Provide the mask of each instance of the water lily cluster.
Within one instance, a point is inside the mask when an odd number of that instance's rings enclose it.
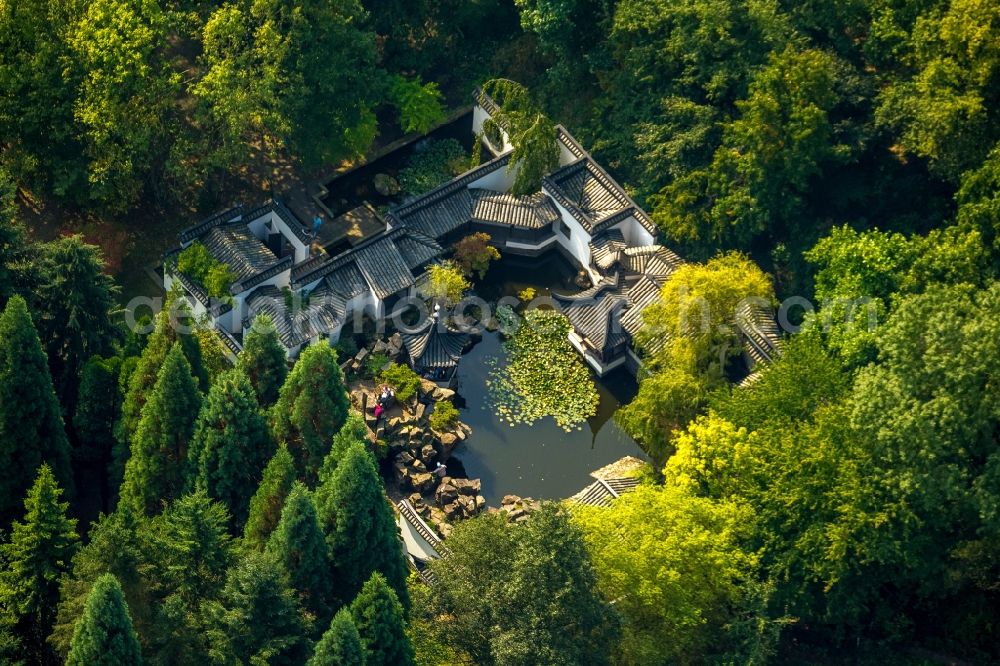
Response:
[[[504,343],[506,363],[495,363],[487,379],[491,406],[509,424],[530,424],[546,416],[552,416],[560,427],[568,431],[581,428],[583,423],[597,412],[599,397],[590,372],[567,340],[571,325],[564,315],[551,310],[531,310],[524,314],[513,335]]]

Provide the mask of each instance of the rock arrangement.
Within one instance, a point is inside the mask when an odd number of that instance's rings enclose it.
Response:
[[[506,517],[509,522],[522,522],[528,519],[529,515],[538,510],[541,506],[540,501],[529,497],[525,498],[514,495],[506,495],[501,499],[501,505],[499,508],[493,507],[488,508],[488,513],[498,513]]]
[[[485,508],[486,500],[481,494],[481,480],[437,476],[434,472],[437,463],[445,463],[455,447],[471,435],[472,429],[461,421],[443,432],[432,429],[427,418],[436,402],[453,399],[455,392],[424,379],[414,396],[405,404],[390,405],[385,417],[377,424],[371,411],[378,398],[376,385],[370,381],[357,382],[351,387],[350,396],[353,406],[365,414],[366,421],[376,438],[387,443],[393,481],[401,492],[410,494],[409,499],[420,514],[443,536],[447,536],[452,522],[477,515]],[[386,341],[380,340],[360,350],[354,357],[343,364],[345,369],[358,370],[370,354],[385,353],[392,361],[400,356],[401,342],[397,333]]]

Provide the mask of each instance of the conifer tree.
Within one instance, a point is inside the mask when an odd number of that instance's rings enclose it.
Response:
[[[364,585],[361,591],[351,604],[350,609],[365,651],[365,658],[364,662],[366,666],[407,666],[413,663],[413,648],[405,632],[405,622],[403,608],[392,588],[381,574],[376,571]]]
[[[226,575],[234,560],[233,540],[228,531],[229,517],[224,505],[208,498],[204,492],[196,491],[173,502],[163,513],[141,524],[139,534],[143,560],[142,574],[149,580],[156,611],[146,632],[140,632],[148,646],[147,653],[152,661],[173,666],[204,665],[218,649],[210,634],[214,624],[214,610],[226,582]]]
[[[264,548],[269,538],[279,523],[285,501],[295,481],[295,472],[292,457],[285,446],[280,446],[264,470],[262,481],[250,501],[248,517],[244,530],[244,544],[259,550]]]
[[[315,647],[313,655],[309,661],[307,666],[364,666],[364,649],[361,643],[361,638],[355,625],[349,608],[345,607],[336,613],[329,627]]]
[[[294,591],[290,589],[285,573],[272,554],[251,551],[230,571],[222,597],[222,603],[225,608],[221,624],[227,653],[238,662],[244,664],[265,663],[275,666],[282,664],[294,665],[303,663],[308,648],[305,626]]]
[[[209,496],[222,502],[230,509],[234,529],[241,530],[246,520],[252,494],[261,482],[263,471],[275,450],[266,421],[260,411],[251,383],[240,369],[236,369],[220,375],[210,390],[200,412],[188,455],[190,486],[204,489]]]
[[[116,578],[111,574],[104,574],[95,583],[88,597],[84,612],[76,624],[69,654],[66,662],[67,666],[128,666],[141,664],[140,647],[122,590]]]
[[[347,604],[359,591],[372,572],[381,572],[396,592],[404,607],[408,607],[409,601],[406,589],[406,566],[399,543],[398,529],[374,462],[362,444],[355,442],[349,446],[333,473],[316,492],[317,513],[329,546],[336,574],[338,598]]]
[[[147,599],[148,580],[141,575],[140,570],[143,560],[138,534],[139,523],[127,504],[122,504],[113,514],[103,515],[92,525],[88,534],[89,541],[76,552],[72,560],[71,573],[60,581],[59,603],[55,625],[48,639],[62,658],[68,654],[77,621],[84,613],[91,590],[98,579],[105,574],[111,574],[119,584],[130,607],[131,617],[138,633],[149,623],[149,617],[154,611]]]
[[[358,442],[367,448],[367,439],[369,431],[363,417],[358,413],[352,412],[348,417],[344,425],[334,437],[330,450],[325,457],[319,473],[319,480],[321,484],[328,480],[332,475],[338,463],[344,456],[351,445]]]
[[[276,329],[271,318],[266,313],[257,316],[245,337],[243,349],[237,358],[237,366],[245,373],[252,383],[261,406],[269,407],[277,401],[280,390],[288,374],[287,354],[278,337]]]
[[[341,429],[348,415],[349,402],[342,372],[337,362],[335,351],[325,341],[305,348],[282,388],[278,400],[273,409],[273,421],[277,440],[286,442],[294,458],[299,477],[310,482],[314,481],[325,456],[330,449],[332,438]]]
[[[80,380],[78,397],[73,418],[73,430],[75,434],[75,445],[72,452],[74,460],[100,466],[101,471],[107,470],[115,446],[114,429],[120,414],[122,398],[119,379],[122,364],[119,356],[104,358],[95,355],[84,365]],[[101,490],[102,509],[106,509],[110,493],[106,485],[107,475],[101,474],[102,485]]]
[[[166,356],[151,395],[142,410],[142,416],[132,443],[132,454],[127,464],[122,490],[122,501],[129,501],[138,515],[156,514],[163,502],[179,497],[184,489],[189,447],[201,399],[191,368],[182,351],[180,343],[175,343]]]
[[[19,296],[14,296],[8,302],[0,320],[0,519],[5,526],[18,515],[21,502],[30,486],[41,463],[47,462],[61,487],[71,494],[73,483],[68,442],[46,359],[24,300]]]
[[[131,443],[139,424],[142,409],[152,393],[158,374],[173,343],[179,342],[190,365],[192,374],[196,377],[202,390],[208,390],[208,378],[201,359],[200,347],[196,336],[186,333],[178,333],[174,323],[178,321],[186,321],[184,305],[178,306],[180,314],[171,322],[171,309],[175,296],[168,295],[168,299],[163,310],[156,317],[154,330],[149,334],[145,347],[130,373],[125,370],[129,364],[125,363],[121,379],[124,393],[121,418],[116,427],[116,445],[113,462],[109,471],[109,484],[112,489],[117,489],[122,480],[126,463],[130,455]]]
[[[287,572],[292,586],[298,593],[305,608],[319,618],[325,618],[331,606],[332,589],[331,568],[326,545],[316,517],[316,512],[309,491],[300,483],[296,482],[285,503],[278,526],[269,539],[267,551],[274,555]]]
[[[31,272],[32,283],[29,297],[41,340],[46,351],[55,387],[63,405],[71,409],[75,404],[79,375],[84,364],[91,356],[109,354],[119,332],[111,315],[115,307],[115,298],[119,290],[112,277],[104,273],[104,263],[100,248],[86,243],[80,235],[57,239],[37,246]]]
[[[55,621],[59,593],[59,578],[69,570],[72,555],[79,544],[75,530],[76,520],[67,517],[68,503],[60,501],[62,492],[49,466],[43,464],[24,502],[25,513],[24,521],[13,523],[10,541],[0,546],[0,553],[6,566],[0,574],[0,619],[13,636],[20,640],[24,655],[33,663],[44,663],[51,659],[52,649],[45,643]]]

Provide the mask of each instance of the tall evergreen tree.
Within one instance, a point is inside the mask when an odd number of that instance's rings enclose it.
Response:
[[[388,581],[405,607],[409,605],[406,583],[407,570],[399,544],[398,529],[374,462],[363,446],[357,442],[350,445],[331,476],[316,491],[317,512],[329,546],[336,573],[337,591],[340,600],[345,604],[356,595],[374,571],[381,572]]]
[[[261,406],[269,407],[277,401],[280,390],[288,375],[287,355],[278,337],[276,329],[271,318],[266,313],[257,316],[245,337],[243,349],[237,358],[237,366],[249,377]]]
[[[126,463],[130,455],[131,443],[137,429],[143,407],[151,395],[159,372],[170,349],[175,342],[179,342],[192,370],[192,374],[197,377],[202,390],[208,390],[208,378],[201,359],[200,347],[195,334],[179,333],[174,323],[188,323],[189,318],[183,305],[177,307],[178,314],[172,318],[171,311],[174,307],[176,295],[169,294],[164,308],[156,317],[154,330],[150,333],[142,352],[130,374],[125,371],[129,364],[124,363],[122,381],[125,388],[121,418],[116,427],[116,439],[117,443],[111,468],[109,472],[109,485],[116,490],[122,481]]]
[[[132,443],[132,454],[127,464],[122,490],[122,501],[130,501],[134,510],[140,515],[156,513],[164,502],[179,497],[184,490],[188,451],[201,399],[196,382],[191,373],[191,367],[185,358],[179,343],[175,343],[167,355],[149,399],[143,408],[140,422]]]
[[[384,576],[376,571],[364,585],[361,591],[351,604],[350,609],[365,652],[364,663],[368,666],[407,666],[413,663],[413,648],[405,632],[405,622],[403,608],[396,595]]]
[[[63,405],[71,414],[75,404],[79,377],[84,364],[93,355],[108,355],[119,332],[112,317],[118,288],[112,278],[104,272],[104,264],[100,249],[96,246],[85,243],[82,236],[64,237],[35,247],[29,299],[41,340],[46,351],[55,387]]]
[[[24,300],[18,295],[9,300],[0,320],[0,517],[5,525],[18,514],[19,504],[30,486],[40,463],[48,463],[61,487],[69,493],[73,486],[68,442],[65,433],[47,362]]]
[[[348,415],[349,401],[342,372],[338,364],[335,352],[326,341],[308,347],[303,351],[282,388],[278,400],[273,409],[274,428],[276,437],[287,444],[295,459],[298,475],[309,482],[315,480],[322,461],[329,450],[333,436],[341,429]]]
[[[317,520],[315,508],[308,490],[300,483],[295,483],[285,503],[278,526],[269,539],[267,550],[274,555],[287,572],[292,586],[298,593],[305,607],[318,618],[325,619],[331,607],[332,595],[331,567],[325,541]]]
[[[94,356],[84,365],[80,380],[78,398],[73,418],[73,428],[75,435],[75,446],[72,453],[75,461],[99,466],[102,471],[107,470],[115,446],[114,429],[120,414],[122,400],[119,379],[122,364],[120,358],[116,356],[105,358]],[[110,496],[106,473],[101,473],[102,486],[101,491],[102,508],[106,509]]]
[[[161,514],[143,523],[140,528],[140,543],[143,559],[142,572],[150,582],[151,604],[156,610],[151,622],[142,634],[151,661],[178,666],[201,666],[209,661],[218,648],[210,633],[216,624],[214,611],[226,582],[226,575],[234,560],[233,540],[228,532],[229,515],[223,505],[210,499],[203,492],[197,491],[175,501]]]
[[[319,481],[321,485],[331,477],[338,464],[352,444],[359,443],[367,448],[367,444],[369,431],[364,419],[359,413],[354,412],[349,415],[344,425],[334,437],[331,447],[324,460],[319,472]]]
[[[67,517],[68,503],[60,501],[62,492],[52,471],[48,465],[43,464],[24,502],[25,513],[24,522],[14,522],[10,541],[0,546],[0,552],[6,565],[0,576],[0,620],[21,643],[24,656],[33,663],[46,663],[53,653],[46,642],[55,620],[59,595],[59,578],[69,570],[72,555],[79,544],[75,530],[76,520]]]
[[[244,530],[244,542],[251,547],[263,549],[279,522],[285,501],[295,481],[294,463],[290,454],[285,446],[280,446],[264,470],[262,481],[250,501],[248,517]]]
[[[224,636],[223,640],[227,653],[240,664],[265,663],[276,666],[284,664],[291,666],[303,663],[308,649],[305,626],[294,591],[290,589],[285,572],[272,555],[251,551],[231,570],[222,594],[223,615],[221,624]]]
[[[222,501],[230,509],[234,529],[241,530],[246,520],[252,494],[261,482],[263,471],[275,450],[266,421],[259,408],[252,386],[244,373],[238,369],[220,375],[210,390],[200,412],[188,455],[190,485],[204,489],[210,497]]]
[[[76,624],[69,654],[66,662],[67,666],[137,666],[142,663],[139,644],[120,585],[112,574],[105,574],[98,579],[91,591],[83,614]]]
[[[88,598],[97,580],[105,574],[111,574],[119,584],[130,607],[132,619],[139,634],[149,623],[149,616],[155,612],[148,600],[149,579],[140,574],[143,559],[138,536],[139,523],[127,504],[123,504],[113,514],[101,516],[91,527],[88,536],[89,541],[74,554],[70,575],[64,576],[60,582],[59,603],[55,625],[48,639],[62,658],[67,656],[78,619],[84,614]]]
[[[349,608],[345,607],[338,611],[331,622],[329,627],[315,647],[313,655],[306,666],[364,666],[365,662],[364,658],[365,654],[360,635],[355,625]]]

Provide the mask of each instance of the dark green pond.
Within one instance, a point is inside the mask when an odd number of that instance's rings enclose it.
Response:
[[[637,444],[614,423],[612,417],[616,409],[633,398],[636,390],[634,378],[622,368],[596,381],[601,400],[597,413],[578,430],[566,432],[549,416],[530,425],[508,425],[491,410],[486,385],[491,359],[504,359],[499,333],[484,333],[483,339],[463,357],[458,370],[458,405],[461,409],[461,419],[472,427],[473,435],[456,449],[449,464],[455,474],[463,472],[469,477],[482,479],[483,496],[495,506],[505,494],[554,499],[569,497],[593,481],[589,473],[626,455],[644,457]],[[506,257],[492,268],[484,281],[476,286],[477,293],[490,300],[506,295],[512,295],[531,285],[542,293],[549,288],[563,294],[577,289],[572,285],[573,267],[558,253],[550,253],[537,259]]]

